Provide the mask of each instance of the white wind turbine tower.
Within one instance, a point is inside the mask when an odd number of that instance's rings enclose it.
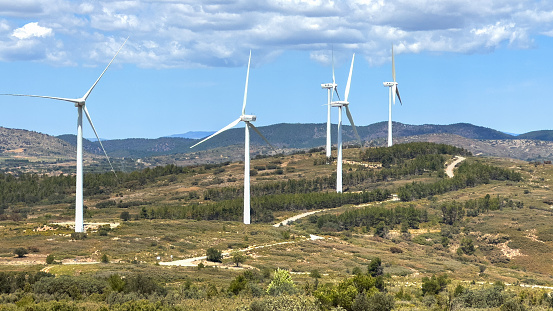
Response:
[[[107,158],[113,172],[115,173],[115,171],[93,124],[89,113],[86,107],[86,101],[92,91],[109,67],[125,44],[127,42],[128,38],[127,38],[99,77],[88,91],[80,98],[66,98],[47,96],[15,94],[0,94],[1,95],[35,97],[71,102],[78,108],[77,140],[76,187],[75,225],[75,232],[84,232],[83,211],[83,149],[82,141],[83,137],[82,126],[82,114],[83,110],[99,142],[104,153]]]
[[[256,121],[256,115],[246,115],[245,113],[247,98],[248,85],[251,56],[251,50],[250,52],[245,87],[243,102],[242,112],[239,118],[210,136],[204,139],[189,148],[194,147],[227,130],[232,128],[242,121],[246,124],[245,129],[245,144],[244,177],[244,211],[243,220],[244,224],[250,224],[250,152],[250,135],[249,130],[250,126],[270,147],[274,148],[269,142],[251,122]]]
[[[338,136],[337,141],[337,176],[336,189],[337,193],[342,193],[342,107],[346,107],[346,112],[351,125],[355,135],[361,145],[361,141],[356,129],[352,116],[349,109],[349,104],[348,99],[350,88],[353,67],[355,54],[353,54],[348,80],[346,86],[345,93],[345,97],[344,101],[335,101],[331,102],[331,106],[339,108]]]
[[[333,94],[335,91],[340,101],[340,99],[337,90],[337,84],[335,83],[334,64],[333,54],[332,57],[332,74],[333,82],[329,83],[321,84],[322,89],[327,89],[328,93],[327,112],[327,122],[326,145],[326,155],[327,159],[331,157],[331,104],[333,100]]]
[[[392,70],[393,82],[385,82],[382,84],[386,87],[389,87],[389,108],[388,131],[388,147],[391,147],[393,143],[392,138],[392,100],[395,106],[395,101],[396,95],[399,100],[401,105],[402,103],[401,99],[397,85],[395,71],[395,64],[394,60],[393,45],[392,47]]]

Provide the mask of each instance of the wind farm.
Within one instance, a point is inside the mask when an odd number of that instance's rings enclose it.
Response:
[[[0,299],[1,310],[136,310],[347,311],[436,310],[543,311],[553,307],[553,236],[549,220],[553,203],[553,132],[550,127],[547,87],[535,88],[553,82],[549,63],[553,45],[553,8],[546,2],[489,1],[485,4],[443,2],[292,1],[267,2],[119,1],[77,3],[63,0],[0,5],[0,106]],[[77,132],[74,127],[75,110],[53,105],[69,102],[77,108]],[[83,130],[83,113],[93,131]],[[88,85],[86,94],[67,95]]]

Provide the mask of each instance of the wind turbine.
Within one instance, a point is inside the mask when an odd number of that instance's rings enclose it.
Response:
[[[16,96],[33,97],[50,99],[69,102],[73,103],[78,109],[77,139],[76,188],[75,224],[75,232],[84,232],[83,211],[83,149],[82,140],[83,136],[82,129],[82,112],[84,111],[87,118],[110,165],[113,172],[115,173],[115,171],[93,124],[89,113],[86,107],[86,101],[90,94],[102,77],[116,57],[127,41],[128,37],[99,77],[88,91],[80,98],[66,98],[47,96],[15,94],[0,94],[1,95]]]
[[[361,145],[361,140],[356,129],[352,116],[349,109],[349,104],[348,99],[350,88],[353,67],[355,54],[353,54],[349,75],[345,90],[345,97],[344,101],[335,101],[331,102],[331,106],[339,108],[338,136],[337,141],[337,176],[336,189],[337,193],[342,193],[342,128],[342,107],[345,107],[347,115],[355,135]]]
[[[333,54],[332,57],[332,74],[333,82],[329,83],[321,84],[322,89],[327,89],[328,93],[327,112],[327,123],[326,146],[326,155],[327,159],[331,158],[331,104],[333,101],[333,94],[335,91],[339,99],[339,95],[337,91],[337,84],[335,83],[334,64]]]
[[[395,106],[395,101],[396,95],[402,105],[401,99],[397,85],[395,71],[395,64],[394,60],[393,45],[392,48],[392,70],[393,82],[385,82],[382,84],[386,87],[389,87],[389,108],[388,131],[388,147],[391,147],[393,145],[392,136],[392,100]]]
[[[251,59],[251,49],[250,52],[244,94],[242,112],[239,118],[210,136],[204,139],[189,148],[192,148],[202,143],[223,132],[236,126],[241,121],[245,123],[245,145],[244,178],[244,211],[243,220],[244,224],[250,224],[250,136],[249,129],[251,127],[271,148],[275,149],[269,142],[251,122],[256,121],[256,115],[246,115],[245,113],[247,97],[249,74]]]

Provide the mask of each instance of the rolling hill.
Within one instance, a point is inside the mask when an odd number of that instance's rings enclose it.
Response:
[[[244,134],[242,128],[236,128],[227,131],[198,146],[191,151],[189,147],[198,140],[179,137],[165,137],[154,139],[140,139],[136,138],[104,141],[104,145],[111,155],[117,157],[134,157],[134,158],[186,153],[243,144]],[[274,146],[280,148],[303,149],[324,146],[326,137],[326,124],[296,124],[282,123],[258,128]],[[461,123],[449,125],[411,125],[394,122],[394,137],[401,137],[430,134],[453,134],[472,139],[488,140],[493,139],[513,139],[513,136],[488,128],[465,123]],[[366,126],[359,126],[357,129],[362,141],[372,141],[387,137],[387,122],[380,122]],[[100,155],[102,152],[98,143],[88,141],[83,144],[86,151]],[[345,125],[343,129],[343,140],[349,143],[355,139],[351,126]],[[253,145],[265,145],[262,139],[256,135],[251,135],[251,141]],[[58,137],[71,144],[75,144],[75,135],[63,135]],[[337,132],[337,125],[333,125],[333,133]],[[183,136],[188,134],[178,134],[172,136]]]

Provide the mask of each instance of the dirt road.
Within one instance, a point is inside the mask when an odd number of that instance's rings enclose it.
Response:
[[[446,173],[449,178],[453,178],[454,176],[453,170],[456,166],[458,164],[465,160],[465,158],[460,156],[456,156],[457,159],[448,165],[446,169]]]
[[[201,256],[199,257],[189,258],[187,259],[177,260],[169,262],[159,262],[160,265],[171,266],[181,266],[196,267],[201,262],[205,264],[214,265],[219,265],[216,263],[206,262],[207,256]],[[270,247],[278,245],[288,244],[295,243],[302,241],[309,240],[313,241],[316,240],[325,239],[322,237],[314,235],[310,235],[309,239],[303,239],[276,243],[263,245],[254,245],[247,248],[241,249],[236,251],[245,252],[262,248]],[[232,254],[229,252],[222,252],[223,258],[228,257]]]

